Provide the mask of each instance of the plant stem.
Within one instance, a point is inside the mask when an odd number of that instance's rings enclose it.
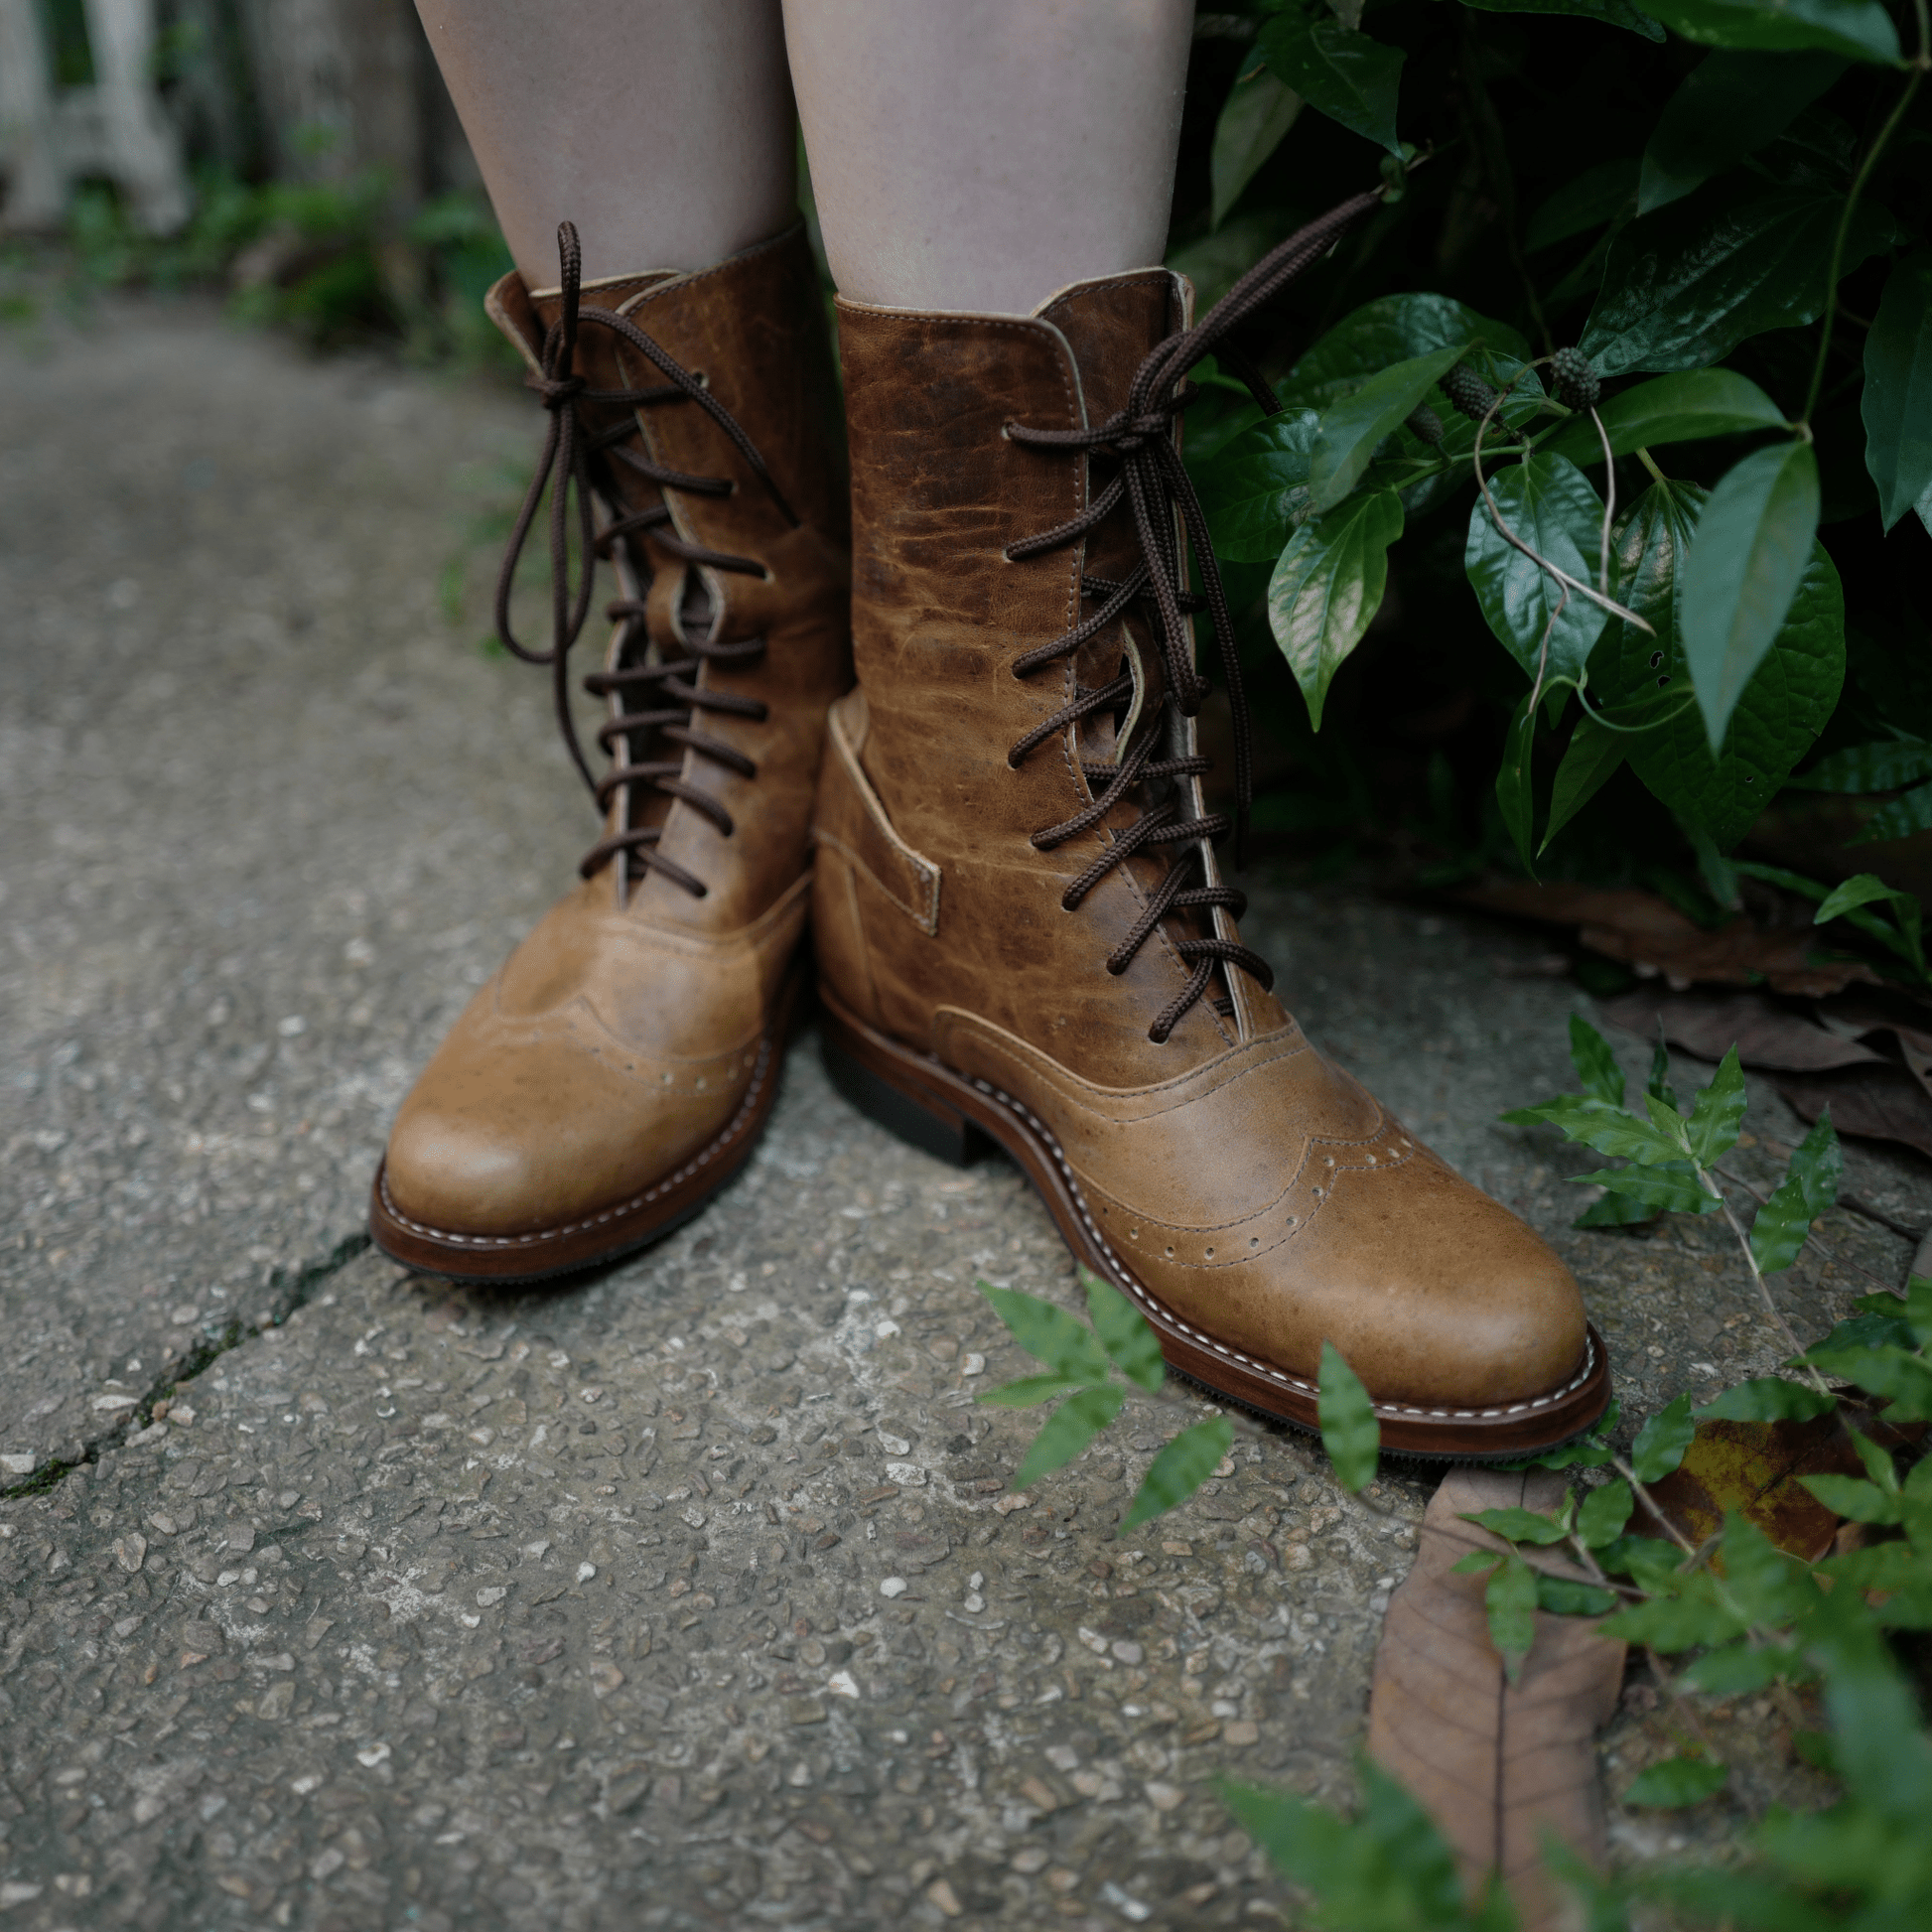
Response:
[[[1696,1171],[1701,1183],[1718,1202],[1740,1247],[1757,1291],[1773,1322],[1785,1337],[1794,1355],[1803,1355],[1803,1345],[1778,1307],[1756,1262],[1748,1235],[1725,1196],[1708,1170],[1699,1164]],[[1819,1393],[1830,1395],[1829,1386],[1817,1370],[1807,1367],[1805,1371]]]
[[[1684,1552],[1687,1558],[1696,1558],[1697,1550],[1674,1524],[1656,1500],[1648,1487],[1636,1474],[1632,1466],[1625,1459],[1612,1454],[1612,1465],[1630,1486],[1634,1495]]]
[[[1596,409],[1592,405],[1588,413],[1598,433],[1606,467],[1605,505],[1600,534],[1599,585],[1606,598],[1610,592],[1610,556],[1611,534],[1616,505],[1616,481],[1613,457],[1607,432]]]
[[[1640,447],[1634,452],[1656,483],[1667,486],[1670,481],[1657,465],[1647,448]]]
[[[1844,1265],[1862,1274],[1883,1291],[1896,1294],[1896,1290],[1889,1281],[1848,1256],[1841,1256],[1814,1235],[1807,1235],[1807,1245],[1813,1249],[1821,1260],[1834,1264],[1843,1261]],[[1727,1170],[1717,1168],[1713,1172],[1739,1186],[1761,1205],[1768,1199],[1768,1195],[1752,1183]]]
[[[1835,238],[1828,271],[1828,285],[1819,346],[1804,410],[1798,422],[1801,429],[1808,430],[1822,391],[1837,312],[1840,274],[1850,226],[1862,195],[1877,161],[1903,117],[1932,63],[1932,15],[1928,14],[1927,0],[1914,0],[1919,29],[1919,49],[1898,100],[1872,142],[1849,190]]]

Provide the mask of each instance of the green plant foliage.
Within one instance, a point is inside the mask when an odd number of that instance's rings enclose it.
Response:
[[[1381,369],[1322,412],[1311,456],[1309,480],[1311,506],[1318,512],[1333,509],[1363,477],[1377,448],[1434,389],[1439,378],[1461,359],[1473,345],[1465,342]]]
[[[1748,1102],[1737,1051],[1734,1045],[1727,1050],[1713,1080],[1696,1095],[1687,1131],[1691,1155],[1699,1168],[1710,1168],[1735,1145]]]
[[[1626,0],[1463,0],[1463,4],[1488,12],[1505,13],[1566,14],[1591,19],[1636,33],[1649,40],[1662,41],[1665,35],[1658,23]]]
[[[1646,11],[1688,39],[1719,48],[1836,53],[1855,60],[1896,62],[1900,55],[1897,34],[1879,0],[1646,0]]]
[[[1130,1382],[1149,1392],[1159,1391],[1165,1383],[1165,1365],[1156,1333],[1125,1295],[1090,1271],[1080,1270],[1094,1331],[1114,1365]]]
[[[1704,832],[1725,851],[1740,839],[1828,723],[1845,675],[1844,597],[1837,573],[1823,547],[1814,542],[1787,616],[1732,710],[1722,751],[1713,757],[1703,715],[1694,702],[1682,619],[1683,563],[1699,524],[1705,493],[1691,484],[1656,483],[1642,495],[1621,524],[1615,537],[1619,595],[1652,627],[1649,632],[1612,619],[1588,662],[1589,687],[1603,715],[1620,729],[1630,768],[1679,820]]]
[[[1399,155],[1395,110],[1405,53],[1343,26],[1318,0],[1290,0],[1263,25],[1256,47],[1268,69],[1313,107],[1346,128]]]
[[[1081,1389],[1058,1408],[1036,1436],[1014,1478],[1013,1487],[1021,1490],[1073,1458],[1118,1415],[1126,1399],[1120,1387],[1109,1385]]]
[[[1577,1532],[1586,1546],[1592,1549],[1602,1548],[1621,1536],[1634,1506],[1632,1491],[1626,1482],[1617,1480],[1589,1491],[1578,1513]]]
[[[1679,1466],[1696,1431],[1689,1395],[1682,1395],[1646,1421],[1640,1430],[1631,1449],[1631,1466],[1639,1481],[1653,1482],[1670,1473]]]
[[[1746,176],[1730,176],[1626,226],[1609,249],[1603,283],[1580,344],[1601,375],[1684,370],[1719,361],[1752,336],[1811,323],[1824,309],[1837,234],[1844,209],[1842,196],[1814,189],[1769,187]],[[1884,211],[1861,203],[1839,260],[1842,274],[1892,242],[1896,227]]]
[[[1092,1332],[1070,1313],[1054,1304],[1023,1292],[981,1284],[982,1292],[1022,1347],[1054,1370],[1055,1374],[1077,1382],[1100,1382],[1107,1378],[1110,1360]]]
[[[1809,1235],[1811,1224],[1836,1202],[1843,1170],[1843,1152],[1827,1109],[1792,1156],[1784,1179],[1757,1211],[1750,1232],[1751,1251],[1760,1273],[1770,1276],[1792,1266]]]
[[[1157,1454],[1119,1527],[1123,1535],[1181,1503],[1210,1476],[1232,1447],[1233,1429],[1226,1417],[1215,1417],[1182,1431]]]
[[[1218,229],[1243,191],[1291,130],[1305,102],[1277,73],[1252,66],[1239,76],[1227,99],[1216,126],[1210,159],[1212,189],[1211,223]]]
[[[1724,1790],[1728,1781],[1728,1767],[1714,1760],[1683,1755],[1663,1759],[1643,1771],[1623,1793],[1623,1803],[1643,1807],[1682,1808],[1704,1802]]]
[[[1685,79],[1665,107],[1644,151],[1636,211],[1641,215],[1678,199],[1768,143],[1839,78],[1848,64],[1846,58],[1827,55],[1721,51],[1708,56]]]
[[[1540,454],[1498,472],[1489,485],[1495,508],[1479,496],[1471,508],[1465,554],[1467,573],[1489,626],[1533,682],[1578,678],[1606,620],[1602,606],[1561,584],[1501,533],[1496,519],[1576,581],[1594,586],[1603,514],[1602,501],[1576,466],[1565,459]]]
[[[1227,561],[1259,563],[1276,561],[1292,532],[1306,521],[1311,509],[1308,487],[1310,460],[1320,418],[1316,409],[1305,408],[1262,420],[1230,441],[1207,470],[1198,491],[1218,556]]]
[[[1737,701],[1783,627],[1813,551],[1820,506],[1817,459],[1809,443],[1778,443],[1741,459],[1715,487],[1699,515],[1698,536],[1684,562],[1679,620],[1688,667],[1714,754],[1721,748]]]
[[[1332,1343],[1324,1340],[1319,1371],[1317,1409],[1324,1449],[1328,1451],[1337,1479],[1352,1492],[1359,1491],[1374,1479],[1379,1462],[1380,1431],[1368,1393]]]
[[[1809,769],[1786,780],[1792,788],[1859,794],[1893,789],[1932,776],[1932,744],[1911,737],[1847,748],[1820,760]]]
[[[1627,455],[1637,450],[1661,448],[1671,444],[1784,427],[1783,414],[1755,382],[1731,369],[1705,368],[1658,376],[1637,384],[1606,400],[1597,411],[1613,455]],[[1539,446],[1545,454],[1560,455],[1583,467],[1602,464],[1602,442],[1595,425],[1587,418],[1573,420]]]
[[[1385,594],[1388,549],[1402,535],[1404,516],[1401,500],[1392,488],[1353,496],[1321,518],[1302,523],[1283,548],[1268,587],[1269,623],[1306,700],[1312,728],[1319,729],[1327,692],[1334,673],[1361,640]]]
[[[1865,463],[1879,493],[1882,521],[1888,530],[1911,509],[1918,508],[1932,529],[1932,249],[1920,248],[1894,265],[1865,342],[1863,413],[1867,436]]]
[[[1533,1646],[1539,1594],[1537,1574],[1519,1557],[1511,1554],[1492,1573],[1485,1587],[1485,1608],[1491,1641],[1502,1658],[1506,1675],[1511,1683],[1519,1681],[1522,1665]]]
[[[1458,345],[1478,344],[1478,350],[1469,358],[1480,374],[1500,388],[1523,368],[1530,354],[1527,341],[1516,330],[1488,319],[1463,304],[1440,295],[1420,293],[1387,296],[1361,306],[1320,337],[1294,365],[1277,391],[1290,409],[1311,407],[1320,412],[1361,387],[1371,376],[1396,363],[1424,357]],[[1534,414],[1542,391],[1532,375],[1522,396],[1504,410],[1507,421],[1520,422]]]
[[[1590,232],[1633,208],[1639,182],[1640,165],[1635,158],[1621,157],[1594,164],[1555,193],[1537,210],[1526,227],[1525,248],[1532,252],[1550,248],[1576,235]]]
[[[1316,1901],[1305,1923],[1331,1932],[1516,1932],[1517,1918],[1500,1886],[1490,1888],[1472,1904],[1466,1897],[1452,1853],[1425,1811],[1394,1778],[1365,1756],[1357,1762],[1363,1800],[1352,1821],[1292,1793],[1227,1782],[1219,1790],[1228,1810],[1281,1872],[1311,1893]]]
[[[1808,1420],[1831,1411],[1836,1406],[1834,1398],[1802,1383],[1769,1377],[1750,1380],[1725,1390],[1717,1399],[1697,1410],[1698,1419],[1762,1423]]]
[[[1626,1093],[1626,1079],[1607,1040],[1579,1014],[1572,1014],[1569,1023],[1570,1054],[1581,1083],[1588,1095],[1612,1107],[1622,1107]]]

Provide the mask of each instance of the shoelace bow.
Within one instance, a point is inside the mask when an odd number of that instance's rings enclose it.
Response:
[[[1182,379],[1204,356],[1217,353],[1271,416],[1284,406],[1250,359],[1225,339],[1383,200],[1379,190],[1346,201],[1291,236],[1249,270],[1200,322],[1161,343],[1140,364],[1124,407],[1104,423],[1082,430],[1048,430],[1008,423],[1005,434],[1023,447],[1115,460],[1117,473],[1076,517],[1008,546],[1009,559],[1024,562],[1081,540],[1125,503],[1142,556],[1125,580],[1081,576],[1080,595],[1098,606],[1056,640],[1023,654],[1012,667],[1019,678],[1067,657],[1138,606],[1147,607],[1166,672],[1163,698],[1140,723],[1139,744],[1124,760],[1082,762],[1090,785],[1105,784],[1080,813],[1032,835],[1036,848],[1048,850],[1090,829],[1141,783],[1200,775],[1212,767],[1205,757],[1156,759],[1152,755],[1168,706],[1193,718],[1212,688],[1192,662],[1184,616],[1206,611],[1231,703],[1237,810],[1182,820],[1172,797],[1142,814],[1065,891],[1061,903],[1070,911],[1112,871],[1149,847],[1180,847],[1142,914],[1105,961],[1111,975],[1124,972],[1152,933],[1173,910],[1222,908],[1238,920],[1247,897],[1233,887],[1186,884],[1191,875],[1206,880],[1205,848],[1235,828],[1238,863],[1252,796],[1251,727],[1228,602],[1200,505],[1173,439],[1173,419],[1199,391]],[[1260,954],[1235,941],[1210,936],[1174,938],[1172,945],[1191,969],[1187,982],[1151,1025],[1148,1037],[1159,1043],[1206,993],[1217,967],[1239,967],[1267,990],[1274,971]],[[1131,699],[1133,678],[1125,675],[1096,690],[1084,690],[1011,748],[1008,762],[1016,768],[1038,746],[1091,714]],[[1183,591],[1176,514],[1200,570],[1201,593]]]
[[[496,587],[494,613],[498,639],[522,661],[552,666],[555,710],[567,750],[603,812],[623,785],[642,784],[692,805],[729,837],[735,826],[717,799],[682,780],[683,760],[630,762],[627,742],[632,734],[651,732],[751,778],[757,769],[747,756],[696,728],[696,714],[703,711],[763,720],[768,708],[759,700],[702,688],[696,681],[706,662],[741,664],[763,653],[763,639],[727,643],[684,637],[687,656],[591,674],[583,685],[593,696],[657,704],[615,717],[597,733],[600,749],[619,759],[602,780],[593,775],[570,709],[568,657],[588,619],[597,558],[648,532],[654,546],[686,564],[762,578],[768,573],[759,561],[704,548],[676,534],[668,502],[618,515],[596,530],[592,494],[621,504],[609,464],[614,459],[660,488],[707,496],[729,496],[737,486],[730,479],[693,476],[651,462],[626,444],[637,432],[629,414],[597,431],[580,420],[580,404],[636,408],[678,402],[694,402],[724,431],[787,520],[799,522],[749,436],[710,392],[701,374],[686,370],[630,320],[611,311],[581,305],[581,245],[573,223],[559,227],[562,303],[540,350],[541,373],[525,377],[550,416],[544,446],[507,545]],[[546,488],[550,488],[552,642],[547,652],[529,649],[514,636],[508,610],[515,570]],[[642,354],[668,381],[647,389],[596,390],[575,367],[579,332],[585,325],[605,329]],[[702,898],[709,890],[701,880],[657,850],[661,826],[621,831],[602,839],[586,854],[579,871],[587,879],[621,851]],[[606,617],[626,625],[626,647],[646,615],[642,599],[620,599],[607,606]],[[575,491],[582,573],[574,594],[569,581],[570,498]]]

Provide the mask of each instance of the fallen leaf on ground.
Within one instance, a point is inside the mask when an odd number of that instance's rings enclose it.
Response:
[[[1812,1124],[1829,1105],[1835,1127],[1841,1134],[1891,1140],[1932,1158],[1932,1095],[1907,1067],[1884,1062],[1821,1074],[1779,1076],[1779,1091],[1806,1122]]]
[[[1701,1421],[1679,1468],[1648,1486],[1651,1495],[1681,1535],[1696,1546],[1722,1527],[1726,1511],[1741,1512],[1778,1547],[1811,1563],[1830,1553],[1843,1520],[1802,1486],[1801,1476],[1831,1473],[1863,1476],[1864,1468],[1837,1413],[1806,1421],[1765,1423]],[[1878,1444],[1889,1446],[1903,1439],[1865,1411],[1858,1411],[1855,1425]],[[1665,1534],[1648,1512],[1640,1510],[1634,1534]],[[1712,1567],[1723,1574],[1722,1556],[1713,1556]]]
[[[1881,1055],[1855,1038],[1843,1037],[1783,1004],[1752,992],[1695,990],[1679,993],[1648,985],[1599,1004],[1603,1015],[1612,1022],[1654,1042],[1660,1030],[1669,1043],[1704,1059],[1719,1062],[1734,1043],[1743,1065],[1777,1071],[1814,1072],[1866,1063],[1882,1063]]]
[[[1490,1870],[1499,1868],[1518,1906],[1525,1932],[1541,1932],[1562,1922],[1563,1902],[1541,1861],[1541,1840],[1552,1830],[1586,1860],[1602,1863],[1606,1830],[1592,1738],[1616,1705],[1625,1646],[1596,1634],[1593,1620],[1535,1612],[1535,1641],[1513,1686],[1490,1639],[1481,1575],[1453,1575],[1452,1565],[1473,1550],[1504,1551],[1502,1540],[1461,1519],[1464,1513],[1513,1506],[1547,1512],[1560,1502],[1566,1485],[1558,1474],[1455,1468],[1445,1478],[1425,1514],[1416,1564],[1392,1597],[1374,1666],[1368,1751],[1419,1799],[1454,1850],[1472,1895]],[[1544,1551],[1537,1552],[1538,1569],[1580,1577]]]
[[[1810,925],[1773,929],[1738,913],[1714,931],[1700,926],[1658,895],[1634,889],[1600,889],[1574,885],[1500,881],[1464,888],[1456,897],[1463,902],[1501,913],[1575,927],[1584,945],[1644,972],[1661,973],[1672,987],[1682,989],[1699,982],[1738,986],[1766,983],[1776,992],[1814,997],[1835,993],[1855,983],[1877,983],[1876,976],[1863,961],[1823,958],[1820,935]]]

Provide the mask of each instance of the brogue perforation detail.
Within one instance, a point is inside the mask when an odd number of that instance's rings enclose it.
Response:
[[[1053,1132],[1026,1104],[985,1079],[967,1075],[975,1088],[1019,1118],[1047,1150],[1096,1249],[1106,1258],[1119,1285],[1150,1312],[1195,1343],[1281,1387],[1318,1399],[1318,1385],[1294,1376],[1222,1342],[1177,1316],[1143,1286],[1115,1251],[1093,1216],[1084,1192]],[[1467,1409],[1370,1402],[1378,1417],[1453,1421],[1495,1421],[1530,1414],[1559,1404],[1591,1379],[1596,1367],[1594,1344],[1587,1332],[1585,1353],[1579,1370],[1571,1380],[1548,1394],[1516,1403]],[[1415,1151],[1413,1139],[1406,1137],[1405,1162]]]

